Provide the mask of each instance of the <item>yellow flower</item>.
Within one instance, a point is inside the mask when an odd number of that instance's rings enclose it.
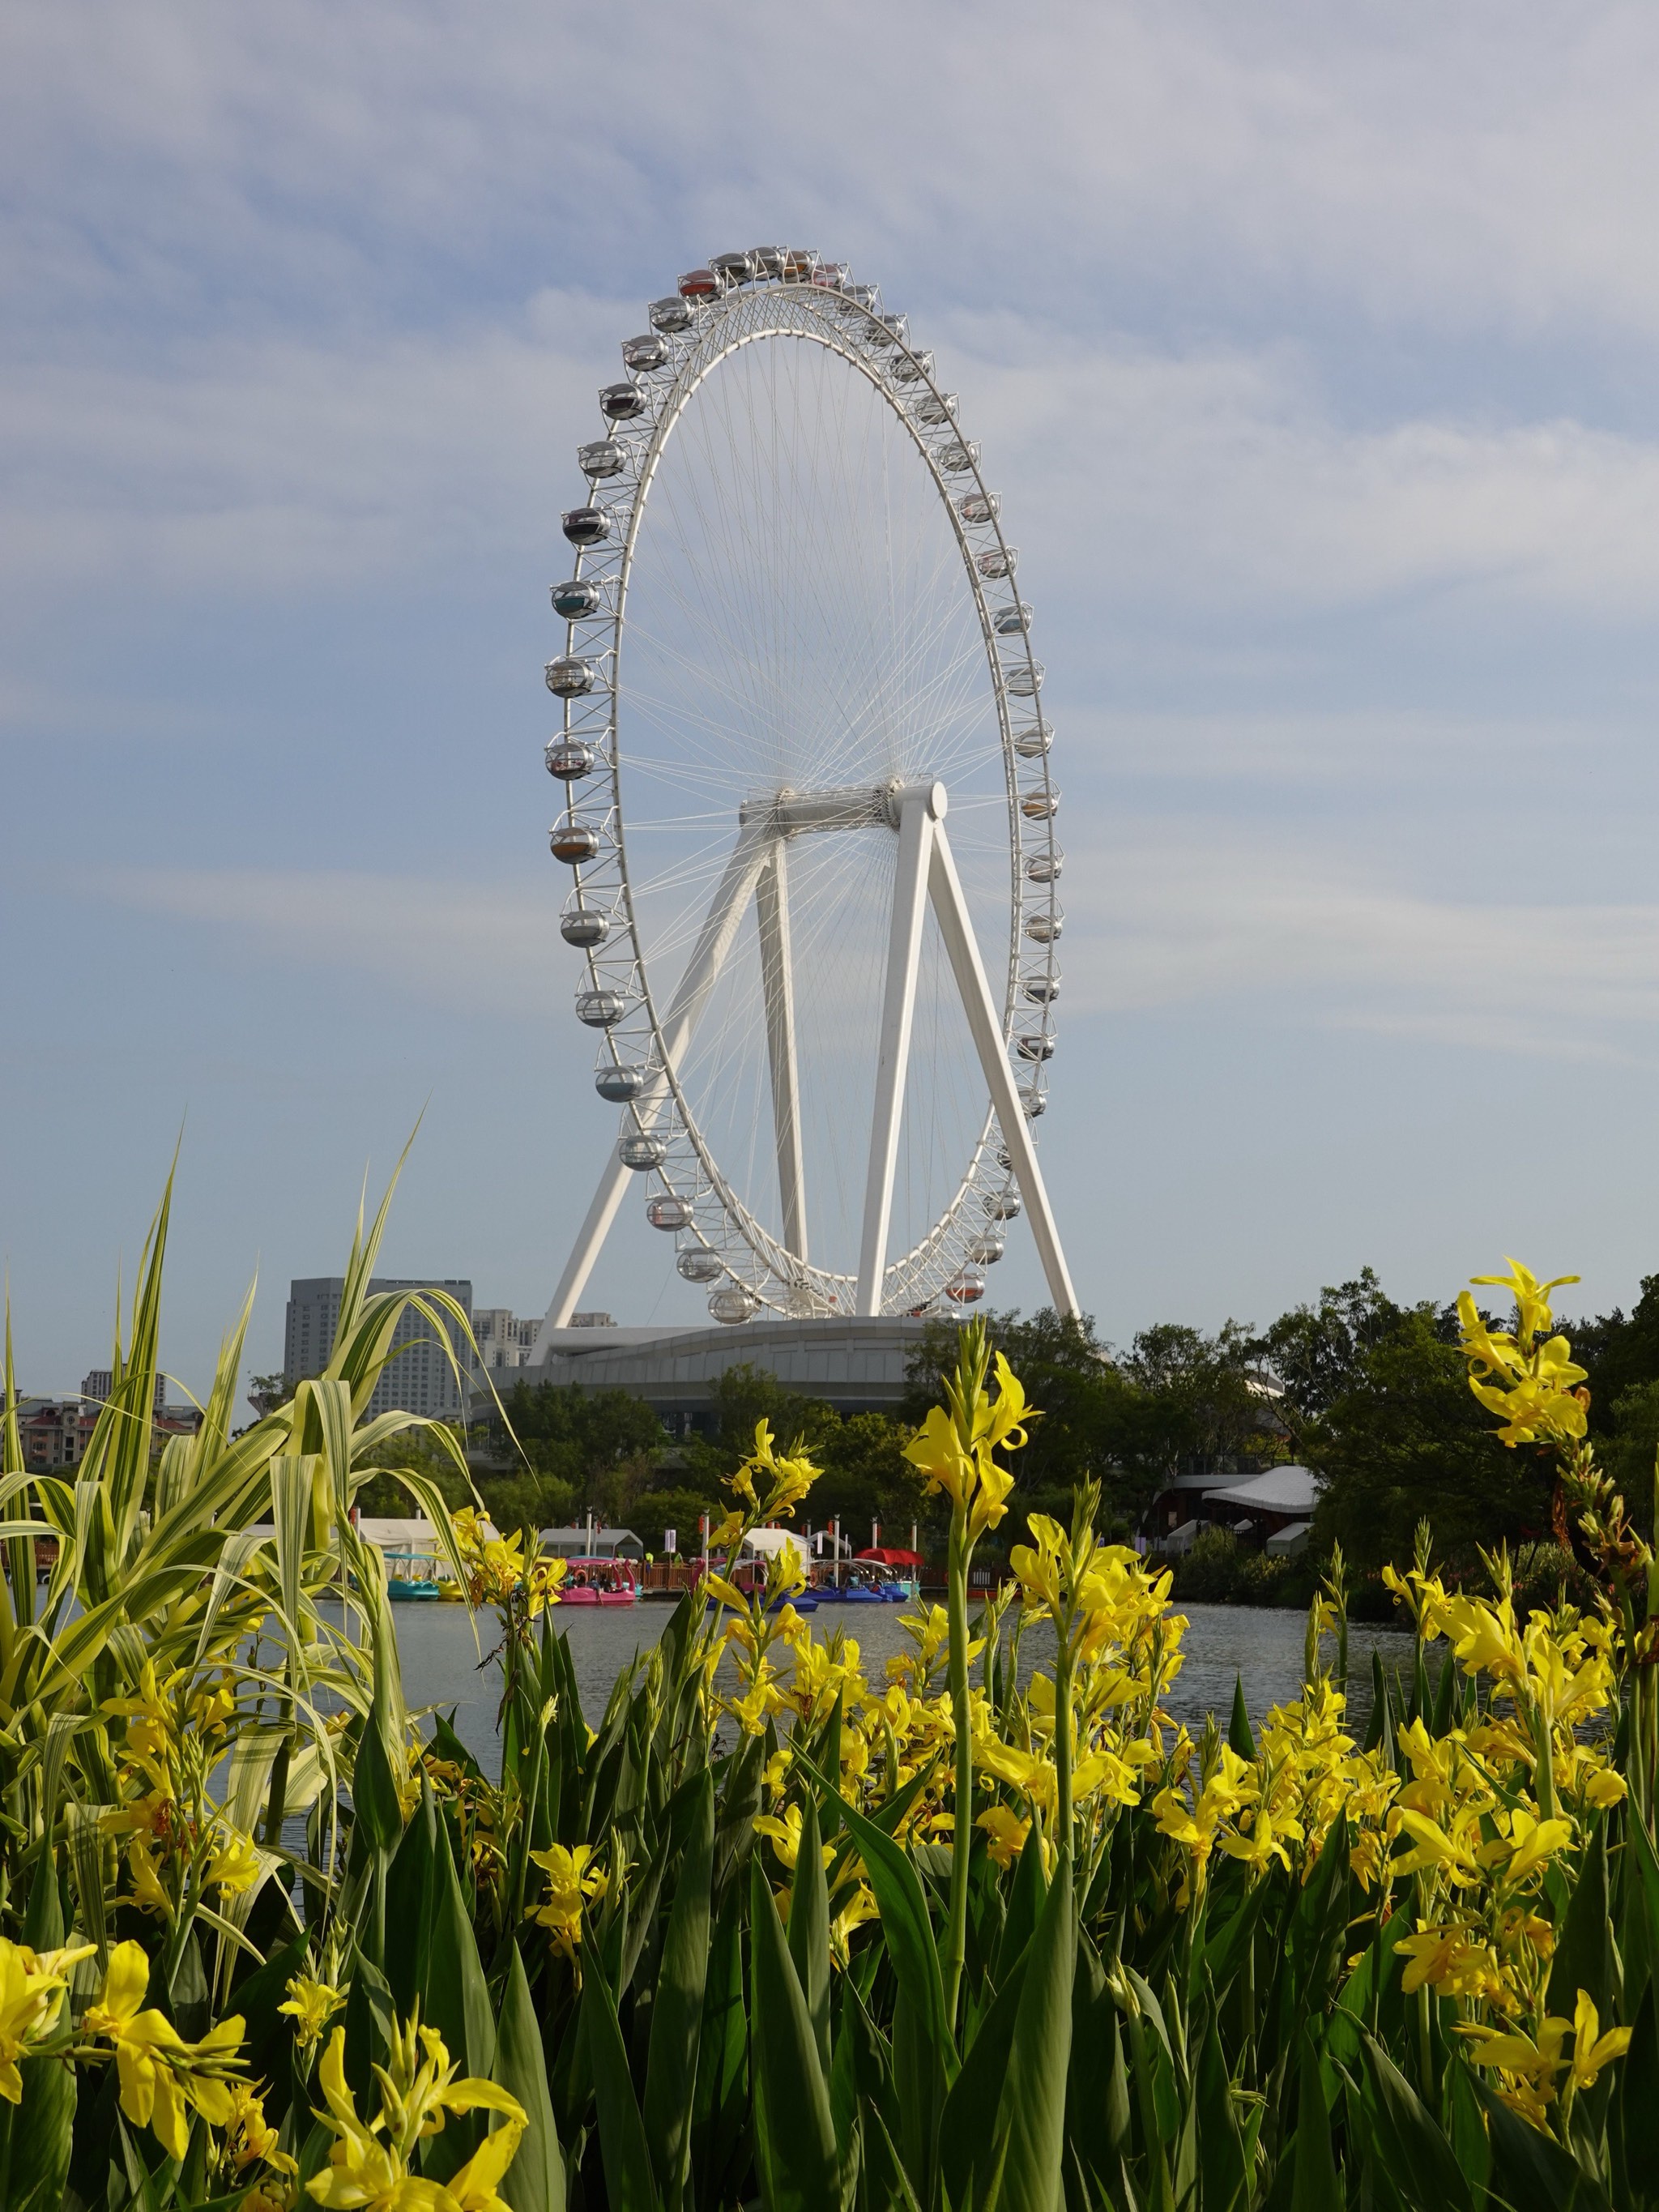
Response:
[[[1501,1987],[1495,1957],[1478,1929],[1458,1925],[1439,1927],[1420,1925],[1417,1932],[1401,1940],[1395,1948],[1408,1960],[1402,1980],[1403,1993],[1409,1996],[1425,1984],[1443,1987],[1447,1994],[1455,1996],[1491,1996]]]
[[[1021,1852],[1030,1827],[1030,1819],[1021,1820],[1010,1808],[998,1803],[979,1815],[975,1825],[987,1832],[988,1855],[997,1865],[1006,1869],[1012,1866]]]
[[[803,1814],[799,1805],[789,1804],[781,1818],[770,1815],[757,1815],[752,1820],[753,1830],[771,1838],[780,1862],[791,1871],[797,1866],[803,1825]],[[823,1863],[827,1867],[835,1856],[834,1846],[822,1844],[820,1849]]]
[[[148,1988],[149,1964],[140,1945],[128,1940],[112,1949],[100,1997],[85,2012],[85,2032],[114,2042],[122,2112],[137,2124],[150,2125],[168,2155],[182,2160],[189,2145],[189,2106],[195,2106],[213,2126],[226,2126],[234,2107],[230,2069],[238,2064],[244,2024],[240,2014],[216,2025],[197,2045],[186,2044],[158,2009],[138,2009]]]
[[[1577,1993],[1571,2076],[1575,2089],[1592,2087],[1602,2068],[1626,2052],[1632,2039],[1632,2029],[1621,2027],[1600,2034],[1598,2010],[1588,1992],[1581,1989]]]
[[[234,1895],[248,1890],[258,1881],[260,1872],[260,1855],[252,1838],[226,1825],[216,1832],[213,1851],[206,1870],[206,1881],[217,1884],[226,1895]]]
[[[572,1958],[580,1942],[583,1904],[603,1896],[608,1880],[603,1869],[588,1866],[594,1855],[593,1847],[584,1844],[569,1848],[556,1844],[544,1850],[532,1852],[532,1861],[548,1875],[548,1894],[539,1906],[529,1908],[529,1916],[554,1934],[556,1946]]]
[[[303,2051],[308,2051],[319,2041],[332,2014],[347,2002],[345,1992],[326,1983],[296,1975],[286,1984],[287,2001],[277,2007],[278,2014],[292,2016],[295,2023],[295,2035]]]
[[[1547,1293],[1557,1285],[1578,1280],[1572,1275],[1540,1285],[1527,1268],[1511,1260],[1509,1275],[1472,1278],[1474,1283],[1509,1288],[1517,1302],[1517,1328],[1515,1334],[1487,1328],[1467,1290],[1458,1299],[1462,1350],[1470,1364],[1470,1389],[1480,1401],[1504,1421],[1498,1436],[1509,1447],[1542,1437],[1563,1441],[1583,1437],[1588,1424],[1584,1403],[1572,1387],[1584,1381],[1586,1370],[1572,1364],[1566,1338],[1554,1334],[1540,1345],[1538,1337],[1553,1324]]]
[[[344,2031],[335,2027],[319,2074],[328,2111],[319,2116],[336,2136],[329,2166],[307,2183],[308,2192],[329,2212],[507,2212],[496,2190],[521,2141],[526,2121],[523,2109],[507,2092],[476,2076],[457,2081],[443,2039],[435,2031],[420,2025],[417,2014],[407,2023],[393,2023],[386,2068],[375,2069],[381,2094],[381,2112],[373,2124],[362,2120],[356,2110],[344,2075]],[[420,2141],[442,2129],[446,2113],[460,2114],[480,2109],[502,2115],[504,2124],[488,2137],[447,2185],[412,2173],[410,2166]]]
[[[1561,1818],[1541,1820],[1523,1807],[1517,1807],[1511,1816],[1510,1832],[1511,1851],[1504,1872],[1510,1880],[1519,1880],[1544,1863],[1558,1851],[1570,1844],[1572,1838],[1571,1822]]]
[[[67,1969],[92,1953],[95,1946],[86,1945],[38,1954],[29,1948],[0,1938],[0,2095],[15,2105],[21,2101],[22,2084],[16,2061],[51,2034],[58,2023],[67,1984]]]
[[[254,2163],[264,2163],[283,2175],[297,2175],[297,2161],[278,2148],[278,2131],[268,2124],[260,2095],[248,2083],[238,2081],[231,2086],[231,2114],[226,2124],[226,2152],[238,2174]]]

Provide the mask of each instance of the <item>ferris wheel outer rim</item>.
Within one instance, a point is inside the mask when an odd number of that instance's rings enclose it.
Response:
[[[580,656],[598,665],[599,683],[581,697],[564,697],[562,739],[595,743],[595,772],[581,814],[602,836],[599,856],[573,869],[574,897],[584,905],[589,884],[603,894],[607,855],[617,881],[605,904],[623,921],[627,951],[620,961],[607,939],[585,950],[588,990],[622,987],[625,1003],[643,1009],[648,1047],[641,1061],[667,1090],[648,1125],[656,1133],[668,1119],[689,1144],[707,1188],[684,1190],[660,1164],[642,1179],[688,1205],[690,1236],[756,1303],[794,1313],[815,1292],[818,1310],[842,1310],[854,1275],[800,1261],[760,1223],[720,1166],[669,1052],[634,902],[623,798],[624,684],[622,678],[627,597],[639,534],[658,470],[681,417],[714,370],[750,344],[793,340],[816,343],[842,359],[885,404],[927,470],[951,524],[979,622],[1002,753],[1009,835],[1008,931],[999,1027],[1005,1051],[1014,1046],[1022,984],[1041,975],[1049,990],[1031,1014],[1043,1037],[1053,1040],[1056,931],[1024,953],[1026,854],[1056,857],[1052,811],[1039,823],[1023,817],[1020,802],[1036,788],[1054,798],[1049,751],[1030,757],[1026,773],[1042,780],[1021,787],[1011,702],[1027,703],[1035,726],[1043,724],[1040,672],[1027,624],[1013,655],[1003,652],[978,558],[995,547],[1018,604],[1015,558],[977,454],[936,379],[932,357],[881,323],[876,307],[811,283],[770,282],[762,286],[734,285],[695,308],[684,332],[664,333],[665,361],[655,369],[629,374],[645,404],[637,417],[605,420],[602,441],[622,445],[625,459],[613,477],[623,498],[600,495],[612,477],[588,477],[588,502],[612,517],[625,506],[627,520],[619,542],[574,546],[577,577],[600,565],[599,607],[567,621],[567,656],[578,655],[578,629],[602,633]],[[898,1310],[908,1310],[917,1274],[941,1249],[978,1186],[996,1119],[989,1103],[955,1194],[908,1253],[888,1261],[883,1282],[900,1285]],[[811,310],[807,324],[743,328],[741,310],[780,299]],[[952,444],[967,458],[953,492],[939,458]],[[985,522],[966,525],[958,503],[977,491],[989,508]],[[940,404],[940,421],[923,427],[908,411],[929,395]],[[955,1267],[938,1274],[932,1299],[970,1262],[965,1247]],[[624,1126],[647,1132],[637,1097],[623,1107]],[[734,321],[735,334],[710,348],[700,335]],[[713,1235],[702,1218],[704,1200],[714,1201],[724,1234]],[[1010,690],[1022,659],[1030,676],[1030,694]],[[915,373],[902,380],[881,372],[908,357]],[[616,1024],[604,1033],[612,1062],[621,1066]],[[578,803],[574,781],[566,787],[566,814],[574,822]],[[1057,908],[1054,866],[1045,886],[1050,913]],[[732,1235],[763,1277],[735,1258]],[[866,340],[866,349],[848,343],[849,324]],[[937,453],[921,433],[926,426],[938,433]]]

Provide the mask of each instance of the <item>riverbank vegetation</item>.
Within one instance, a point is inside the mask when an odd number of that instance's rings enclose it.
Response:
[[[1100,1534],[1100,1492],[1080,1483],[1063,1517],[1028,1511],[1007,1595],[970,1610],[975,1558],[1001,1531],[1048,1412],[981,1324],[965,1329],[904,1449],[911,1483],[945,1518],[946,1601],[909,1618],[908,1651],[872,1680],[853,1640],[797,1613],[791,1556],[747,1595],[720,1576],[585,1715],[557,1603],[564,1565],[447,1502],[414,1457],[394,1479],[436,1525],[500,1674],[501,1768],[483,1769],[439,1716],[405,1711],[382,1564],[351,1528],[350,1507],[400,1437],[459,1459],[446,1431],[366,1409],[407,1298],[368,1294],[379,1224],[355,1242],[329,1369],[239,1436],[229,1419],[246,1315],[228,1340],[200,1433],[149,1449],[166,1211],[162,1209],[93,1448],[74,1482],[23,1470],[9,1411],[0,1480],[7,1571],[0,1626],[0,2202],[19,2212],[374,2208],[374,2212],[1304,2212],[1659,2205],[1646,2131],[1659,2089],[1659,1699],[1652,1663],[1659,1568],[1598,1462],[1577,1366],[1538,1283],[1512,1268],[1513,1327],[1497,1328],[1467,1297],[1458,1319],[1466,1389],[1501,1451],[1529,1457],[1588,1597],[1524,1610],[1501,1548],[1482,1598],[1447,1583],[1425,1526],[1386,1581],[1409,1632],[1395,1680],[1375,1666],[1364,1726],[1350,1722],[1346,1571],[1339,1553],[1310,1609],[1301,1697],[1255,1718],[1245,1697],[1194,1736],[1165,1713],[1185,1630],[1164,1573]],[[810,1455],[762,1419],[721,1480],[720,1560],[756,1526],[808,1510],[821,1477]],[[33,1571],[41,1529],[58,1545],[44,1590]],[[434,1338],[455,1318],[427,1292]]]

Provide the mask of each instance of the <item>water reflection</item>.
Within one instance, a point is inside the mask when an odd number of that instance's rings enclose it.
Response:
[[[1248,1708],[1257,1719],[1273,1705],[1297,1697],[1301,1684],[1305,1617],[1298,1612],[1191,1604],[1182,1608],[1189,1624],[1184,1642],[1185,1662],[1165,1704],[1172,1715],[1194,1727],[1212,1710],[1224,1721],[1231,1709],[1236,1676],[1243,1679]],[[410,1707],[455,1708],[456,1730],[492,1779],[500,1773],[495,1723],[500,1674],[489,1660],[494,1615],[477,1616],[477,1643],[464,1607],[417,1603],[395,1608],[406,1697]],[[595,1725],[617,1673],[661,1635],[672,1611],[666,1604],[643,1603],[627,1610],[571,1610],[562,1616],[587,1720]],[[812,1619],[820,1639],[842,1627],[859,1648],[862,1668],[873,1685],[884,1678],[884,1661],[905,1644],[897,1618],[902,1608],[824,1607]],[[1356,1623],[1350,1630],[1350,1717],[1361,1734],[1371,1705],[1372,1651],[1380,1650],[1385,1669],[1410,1666],[1410,1644],[1396,1631]],[[1040,1623],[1024,1638],[1022,1673],[1045,1663],[1053,1650],[1052,1630]]]

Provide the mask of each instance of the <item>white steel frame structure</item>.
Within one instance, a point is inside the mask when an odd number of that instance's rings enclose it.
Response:
[[[900,317],[882,314],[877,294],[810,254],[764,249],[720,258],[651,310],[654,333],[623,347],[630,380],[602,393],[610,435],[582,451],[591,503],[566,517],[566,534],[579,549],[579,575],[554,592],[569,611],[566,653],[548,668],[564,718],[546,750],[568,801],[551,842],[575,876],[562,933],[586,956],[577,1012],[602,1032],[596,1088],[623,1107],[623,1127],[548,1309],[543,1332],[568,1323],[600,1249],[631,1186],[652,1192],[653,1222],[676,1231],[681,1274],[711,1285],[715,1318],[742,1321],[768,1308],[787,1314],[916,1312],[943,1296],[965,1304],[983,1293],[982,1265],[1000,1254],[1000,1222],[1026,1211],[1054,1307],[1079,1310],[1032,1139],[1053,1047],[1061,856],[1054,840],[1049,729],[1038,706],[1043,672],[1030,652],[1029,608],[993,606],[987,583],[1012,575],[1015,561],[972,446]],[[983,646],[984,683],[999,732],[1007,854],[1008,938],[994,988],[988,973],[945,825],[950,795],[938,779],[752,790],[737,809],[736,833],[677,983],[659,1004],[635,905],[622,802],[627,601],[641,524],[668,443],[710,374],[743,348],[801,342],[824,349],[866,380],[907,432],[948,516]],[[857,1267],[836,1267],[811,1254],[791,878],[805,839],[886,830],[896,844]],[[985,1112],[953,1194],[907,1251],[889,1251],[924,932],[930,909],[984,1091]],[[751,906],[755,914],[779,1228],[768,1229],[716,1156],[683,1080],[687,1056]]]

